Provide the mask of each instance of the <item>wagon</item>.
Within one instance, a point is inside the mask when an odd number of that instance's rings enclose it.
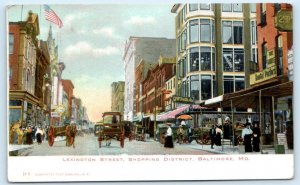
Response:
[[[106,146],[110,146],[112,138],[113,139],[120,141],[120,145],[123,149],[124,145],[125,135],[124,123],[121,120],[122,117],[120,112],[104,112],[102,118],[103,116],[103,124],[99,125],[100,129],[99,127],[98,137],[99,147],[100,149],[102,146],[102,142],[104,141],[106,142]]]

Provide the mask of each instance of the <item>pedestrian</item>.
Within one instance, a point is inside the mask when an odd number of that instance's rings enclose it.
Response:
[[[55,129],[53,125],[50,125],[49,129],[48,130],[48,143],[50,147],[52,147],[54,143],[55,135]]]
[[[242,137],[244,142],[245,148],[245,152],[252,152],[251,138],[253,133],[253,132],[250,127],[251,124],[248,122],[247,121],[246,126],[242,131]]]
[[[181,144],[183,143],[184,137],[185,133],[184,135],[184,130],[182,125],[181,124],[177,130],[178,143]]]
[[[261,132],[259,127],[258,122],[256,122],[254,123],[253,134],[253,151],[258,152],[260,151],[260,140]]]
[[[222,129],[219,127],[221,126],[217,126],[216,129],[216,135],[215,142],[216,146],[221,146],[221,140],[223,133]]]
[[[193,140],[192,135],[193,137],[193,130],[191,125],[188,129],[188,141],[190,144]]]
[[[216,126],[217,125],[213,124],[211,130],[210,128],[209,134],[211,141],[211,149],[214,149],[214,147],[213,147],[216,141]]]
[[[40,145],[42,142],[43,132],[40,126],[39,126],[36,131],[35,134],[36,139],[38,144]]]
[[[66,146],[69,146],[67,147],[71,146],[71,127],[72,126],[68,125],[67,124],[65,132],[66,138]]]
[[[167,123],[168,126],[167,131],[165,137],[164,147],[167,148],[174,148],[173,140],[172,137],[173,133],[172,132],[171,123]]]
[[[26,129],[25,134],[26,132],[26,144],[30,145],[33,144],[32,133],[32,131],[33,133],[32,128],[30,124]]]
[[[231,122],[229,117],[226,117],[225,119],[223,128],[224,132],[224,139],[230,139],[232,142],[232,136],[233,136],[232,132],[233,134]]]
[[[75,148],[75,138],[77,131],[76,125],[74,122],[71,126],[70,135],[70,146],[74,146],[72,147]]]

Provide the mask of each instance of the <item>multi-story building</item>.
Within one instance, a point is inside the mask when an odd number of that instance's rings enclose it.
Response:
[[[122,115],[124,112],[124,89],[125,83],[124,81],[120,81],[118,82],[113,82],[111,85],[112,92],[111,93],[111,111],[121,112]]]
[[[58,53],[58,46],[57,46],[54,38],[53,37],[52,31],[52,27],[50,26],[48,34],[47,43],[50,56],[50,64],[52,87],[51,86],[52,91],[51,106],[51,123],[58,122],[59,122],[60,118],[60,110],[62,106],[63,95],[62,78],[62,73],[65,68],[65,66],[63,62],[59,62]]]
[[[71,80],[69,80],[63,79],[62,82],[63,92],[63,96],[62,100],[63,100],[62,104],[64,105],[65,111],[65,120],[63,121],[67,122],[65,121],[71,122],[72,114],[72,104],[73,92],[74,86]]]
[[[256,9],[255,4],[175,4],[170,12],[176,13],[176,29],[177,59],[177,77],[178,81],[176,85],[177,91],[177,95],[183,97],[192,97],[196,104],[220,95],[245,89],[245,87],[249,87],[249,74],[255,71],[255,62],[257,62],[256,29],[255,23],[256,19]]]
[[[26,21],[14,22],[9,22],[9,91],[9,122],[10,124],[17,121],[21,121],[23,126],[30,124],[37,124],[37,118],[36,113],[37,109],[40,105],[39,97],[36,96],[36,69],[38,42],[39,28],[39,24],[38,15],[30,11]]]
[[[148,118],[148,129],[151,137],[153,135],[156,125],[156,116],[160,113],[165,111],[165,85],[166,81],[170,79],[175,73],[176,57],[162,57],[162,55],[159,59],[158,64],[154,66],[148,70],[146,78],[141,82],[142,90],[142,95],[139,101],[140,101],[138,105],[143,105],[138,109],[141,109],[144,115],[150,117],[150,120]],[[149,124],[151,120],[155,124]]]
[[[258,48],[258,60],[259,72],[251,75],[250,82],[252,88],[261,88],[262,101],[263,103],[260,112],[264,113],[260,119],[260,126],[265,140],[273,141],[275,143],[279,133],[280,134],[286,133],[287,141],[289,148],[292,148],[293,142],[291,131],[293,127],[293,111],[292,107],[293,93],[293,31],[292,5],[284,3],[280,4],[276,3],[261,3],[256,5],[257,13]],[[273,111],[273,114],[268,114]]]
[[[171,57],[175,55],[175,39],[160,38],[140,37],[130,37],[125,46],[123,57],[125,68],[125,85],[124,108],[124,119],[127,120],[132,121],[133,117],[136,113],[135,106],[135,87],[139,87],[138,83],[135,86],[135,70],[139,63],[143,60],[149,63],[153,62],[156,63],[161,55],[167,57]]]

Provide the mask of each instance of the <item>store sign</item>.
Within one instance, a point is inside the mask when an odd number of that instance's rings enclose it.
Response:
[[[193,103],[193,99],[190,97],[185,97],[173,96],[172,98],[174,102],[189,103]]]
[[[290,81],[293,81],[293,49],[292,49],[288,51],[288,77]]]
[[[278,12],[275,16],[275,27],[281,31],[292,31],[293,29],[293,23],[292,12],[287,10],[282,10]]]
[[[277,69],[275,63],[275,54],[274,50],[271,50],[267,52],[267,68],[262,71],[263,72],[258,72],[250,75],[250,85],[253,85],[270,79],[277,76]]]

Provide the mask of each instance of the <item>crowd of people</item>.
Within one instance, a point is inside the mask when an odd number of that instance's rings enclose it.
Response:
[[[11,144],[24,145],[31,145],[35,142],[37,142],[39,146],[44,141],[48,141],[49,146],[53,146],[55,138],[55,129],[54,125],[46,126],[36,125],[38,126],[33,126],[29,124],[25,127],[21,125],[22,124],[18,121],[12,124],[11,124],[9,132],[9,143]],[[67,125],[66,128],[65,132],[66,140],[66,146],[75,148],[75,137],[77,133],[76,123],[72,123],[71,125]]]

